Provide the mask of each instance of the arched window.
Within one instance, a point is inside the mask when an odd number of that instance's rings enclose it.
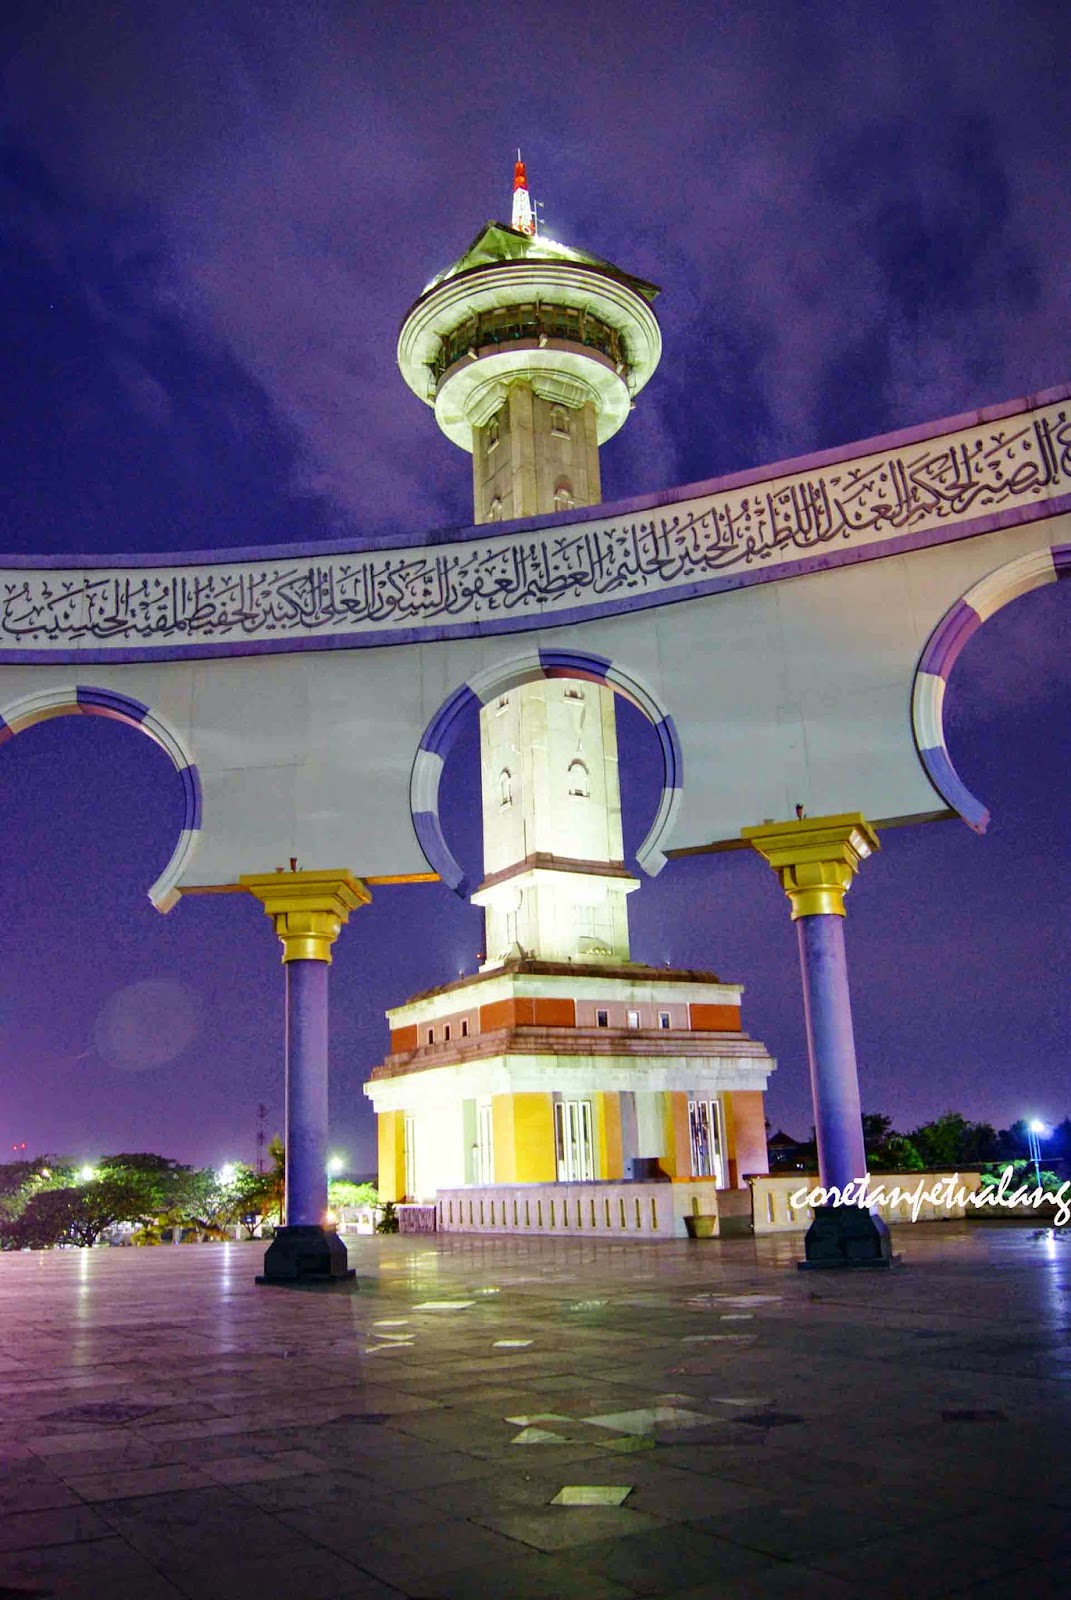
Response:
[[[567,683],[564,689],[564,698],[569,700],[580,701],[584,701],[584,692],[582,688],[579,684],[571,683]]]
[[[499,418],[495,415],[487,425],[486,432],[486,443],[487,451],[490,452],[498,446],[500,438]]]
[[[563,479],[556,484],[554,496],[554,506],[556,511],[564,511],[574,508],[575,504],[571,483],[567,480]]]
[[[508,769],[503,769],[500,775],[500,805],[504,808],[512,805],[512,790],[511,775]]]
[[[551,406],[550,419],[551,434],[561,437],[570,438],[570,432],[569,416],[567,408],[561,404],[555,404]]]
[[[496,496],[491,501],[488,514],[488,521],[493,522],[500,522],[502,519],[502,503],[500,497]]]
[[[590,793],[589,774],[585,762],[575,758],[570,764],[568,770],[568,791],[571,796],[582,797],[589,797]]]

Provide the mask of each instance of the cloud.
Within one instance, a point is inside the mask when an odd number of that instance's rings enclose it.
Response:
[[[144,313],[177,319],[197,351],[231,362],[261,394],[292,454],[283,476],[298,504],[325,504],[336,527],[371,537],[469,518],[468,466],[402,384],[393,362],[397,323],[422,286],[507,199],[512,145],[522,143],[551,229],[662,283],[666,358],[607,465],[612,494],[662,487],[1040,388],[1066,376],[1068,222],[1063,147],[1069,89],[1048,64],[1066,46],[1069,24],[1045,6],[935,6],[770,8],[619,5],[613,29],[579,25],[572,7],[458,4],[435,16],[413,5],[221,8],[192,3],[25,11],[15,21],[4,89],[12,126],[43,168],[80,195],[87,212],[151,217],[162,253],[146,280]],[[131,403],[166,418],[153,371],[148,386],[125,376]]]

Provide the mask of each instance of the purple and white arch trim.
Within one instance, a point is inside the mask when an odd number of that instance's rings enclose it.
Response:
[[[1071,577],[1071,544],[1058,544],[1032,552],[988,574],[952,606],[931,635],[920,658],[913,686],[912,716],[914,735],[922,764],[937,791],[975,832],[985,833],[990,817],[988,809],[966,786],[954,768],[944,739],[943,714],[945,690],[954,666],[964,646],[985,621],[1016,598],[1046,584]]]
[[[429,864],[460,897],[467,897],[471,886],[444,838],[439,811],[439,789],[445,761],[467,713],[478,710],[493,699],[526,682],[549,678],[578,678],[608,686],[632,702],[651,722],[659,741],[663,766],[663,785],[653,824],[636,854],[637,863],[650,876],[658,875],[667,860],[661,845],[669,836],[680,805],[683,785],[681,745],[674,722],[645,684],[627,669],[605,657],[572,650],[540,649],[497,665],[478,674],[451,694],[431,719],[421,739],[410,779],[410,806],[416,834]]]
[[[179,734],[150,707],[131,697],[111,690],[83,685],[54,686],[18,699],[0,710],[0,744],[38,723],[60,716],[77,714],[108,717],[139,729],[154,741],[170,759],[183,785],[183,824],[168,865],[147,892],[157,910],[168,912],[179,899],[178,883],[196,848],[202,824],[202,793],[200,777],[191,755]]]

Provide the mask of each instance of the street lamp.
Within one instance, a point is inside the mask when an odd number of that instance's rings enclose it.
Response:
[[[337,1177],[344,1169],[345,1163],[343,1158],[337,1155],[329,1157],[326,1170],[329,1177]]]
[[[1046,1125],[1035,1118],[1027,1124],[1028,1157],[1033,1161],[1037,1186],[1041,1188],[1040,1163],[1040,1137],[1048,1133]]]
[[[232,1184],[236,1176],[236,1170],[235,1164],[227,1161],[219,1170],[217,1175],[219,1183],[223,1186],[226,1187]]]
[[[96,1176],[95,1169],[87,1165],[80,1168],[78,1174],[79,1180],[84,1183],[92,1181]]]

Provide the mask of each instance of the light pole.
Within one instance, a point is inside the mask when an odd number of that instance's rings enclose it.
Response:
[[[1027,1124],[1028,1146],[1028,1158],[1033,1161],[1037,1186],[1041,1188],[1040,1163],[1040,1137],[1048,1132],[1046,1125],[1035,1118]]]

